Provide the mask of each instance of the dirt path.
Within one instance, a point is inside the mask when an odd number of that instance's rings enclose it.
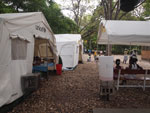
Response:
[[[121,88],[109,102],[105,102],[99,99],[99,82],[98,71],[95,62],[86,62],[83,64],[79,64],[75,70],[71,71],[66,71],[60,76],[49,76],[49,77],[48,81],[44,80],[41,81],[41,84],[39,89],[28,97],[20,104],[14,108],[14,109],[11,113],[85,113],[92,112],[93,107],[94,108],[149,108],[150,106],[150,88],[146,89],[145,93],[141,88]]]

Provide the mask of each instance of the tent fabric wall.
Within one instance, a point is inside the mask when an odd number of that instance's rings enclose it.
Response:
[[[10,37],[16,36],[20,36],[19,37],[24,39],[25,40],[32,41],[30,37],[32,37],[27,35],[30,35],[35,36],[35,38],[40,38],[38,37],[50,40],[50,44],[52,49],[53,47],[53,52],[55,56],[56,59],[57,57],[56,58],[57,54],[56,45],[56,41],[52,31],[50,27],[49,26],[49,25],[44,16],[41,12],[34,12],[32,13],[21,13],[5,14],[1,14],[0,17],[2,20],[4,17],[5,22],[7,19],[7,23],[6,21],[5,24],[7,28],[10,32]],[[33,31],[32,33],[30,32]]]
[[[83,48],[83,44],[81,39],[81,35],[79,34],[57,34],[56,36],[55,34],[56,40],[56,41],[58,53],[62,58],[63,64],[63,69],[70,68],[75,68],[73,67],[77,66],[79,59],[79,47],[81,44],[82,48]],[[82,50],[81,54],[82,53],[83,56],[83,50]]]
[[[141,45],[145,46],[150,44],[150,31],[149,33],[150,26],[150,22],[148,21],[125,21],[107,20],[103,20],[100,24],[98,35],[98,44],[109,44],[126,45]]]
[[[77,66],[78,62],[79,51],[79,47],[78,43],[74,42],[75,41],[65,42],[58,42],[56,41],[58,53],[61,57],[62,59],[63,65],[63,69],[71,68],[75,68],[73,67]]]
[[[1,38],[4,37],[9,37],[9,34],[7,29],[4,25],[3,27],[4,23],[4,21],[5,20],[1,19],[0,24],[0,106],[5,105],[3,104],[7,103],[11,96],[10,94],[12,94],[12,85],[10,84],[11,80],[11,75],[10,71],[11,65],[10,66],[11,60],[11,55],[10,57],[11,49],[11,45],[10,41],[6,41],[9,39],[5,38]]]
[[[56,60],[57,58],[57,54],[56,43],[54,35],[45,18],[41,12],[33,12],[31,13],[22,13],[4,14],[0,14],[0,107],[6,104],[8,104],[15,100],[23,95],[23,93],[21,87],[21,76],[23,76],[29,73],[32,73],[32,66],[34,51],[34,44],[35,38],[40,38],[45,39],[50,41],[52,50],[53,50],[53,54]],[[18,38],[25,41],[28,41],[27,46],[27,52],[26,59],[21,59],[12,60],[11,50],[13,49],[11,45],[13,38],[18,39]]]

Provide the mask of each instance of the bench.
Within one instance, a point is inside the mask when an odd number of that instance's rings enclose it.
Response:
[[[150,74],[150,70],[138,70],[124,69],[114,69],[114,75],[118,75],[117,76],[116,80],[117,78],[117,83],[116,86],[118,91],[119,89],[119,87],[142,87],[143,89],[144,91],[146,87],[150,87],[150,85],[147,85],[146,82],[148,80],[150,80],[150,77],[147,76]],[[141,85],[134,85],[120,84],[120,80],[142,80],[143,82],[143,84]]]

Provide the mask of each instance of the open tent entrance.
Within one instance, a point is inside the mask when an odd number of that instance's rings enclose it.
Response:
[[[34,64],[33,70],[34,72],[38,71],[47,72],[49,70],[54,70],[55,68],[55,62],[52,49],[50,45],[50,43],[48,39],[36,38],[35,37],[34,52],[34,57],[33,66]]]
[[[83,56],[80,55],[83,55],[83,42],[81,38],[81,35],[79,34],[57,34],[56,36],[55,34],[57,48],[58,52],[58,55],[61,56],[63,64],[63,69],[66,70],[64,69],[68,70],[73,69],[77,66],[79,61],[83,61],[81,60]],[[81,48],[80,46],[81,44]],[[82,50],[79,50],[80,49]]]

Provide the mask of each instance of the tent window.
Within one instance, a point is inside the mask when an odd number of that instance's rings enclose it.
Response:
[[[11,44],[11,54],[12,60],[25,60],[27,55],[27,41],[21,40],[17,38],[18,39],[12,39]]]

